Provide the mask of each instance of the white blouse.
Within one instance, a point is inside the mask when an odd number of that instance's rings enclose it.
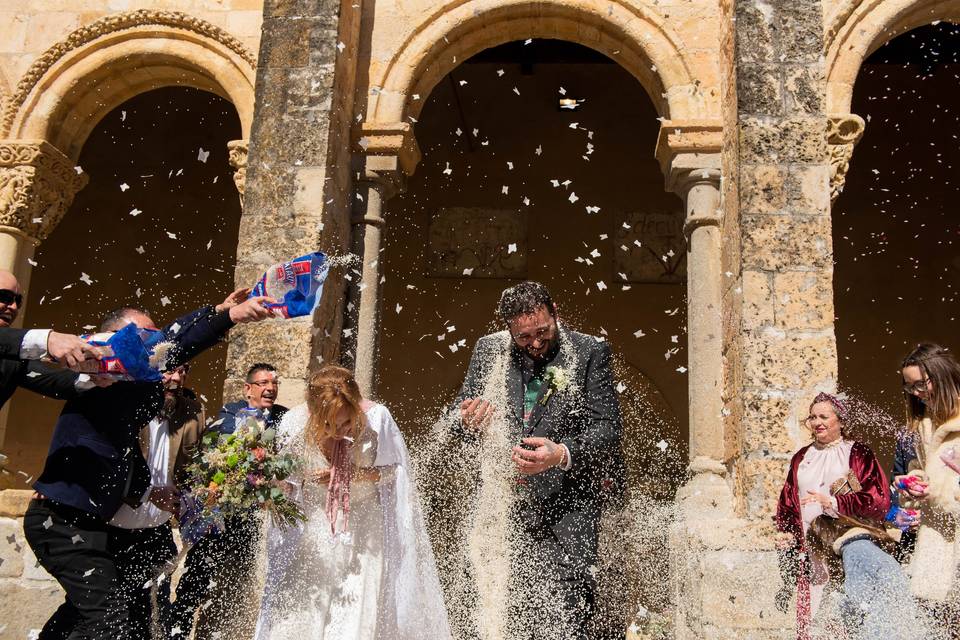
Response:
[[[830,497],[830,486],[838,479],[846,476],[850,468],[850,453],[854,443],[841,438],[826,445],[819,445],[815,443],[808,448],[798,468],[798,493],[801,500],[809,495],[808,489]],[[819,501],[811,501],[801,506],[801,515],[805,534],[813,520],[824,512]],[[836,499],[830,498],[834,508],[826,511],[827,515],[836,517]]]

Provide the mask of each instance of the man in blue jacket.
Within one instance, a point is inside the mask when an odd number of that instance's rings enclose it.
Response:
[[[58,581],[65,591],[65,601],[44,626],[40,638],[95,639],[128,638],[127,611],[119,591],[117,566],[107,546],[107,523],[123,503],[136,507],[148,500],[164,510],[173,510],[174,492],[150,489],[150,470],[140,450],[138,438],[141,427],[157,414],[163,403],[162,382],[118,382],[109,387],[93,389],[67,402],[57,422],[44,468],[34,485],[36,493],[24,517],[24,533],[40,564]],[[161,330],[172,344],[166,366],[174,369],[220,341],[235,323],[258,321],[272,316],[263,303],[270,300],[258,296],[239,304],[205,307],[178,319]],[[157,330],[152,320],[145,311],[131,307],[112,312],[104,320],[104,327],[133,323],[142,329]]]
[[[211,591],[211,583],[222,585],[221,589],[234,591],[248,580],[256,553],[253,549],[256,539],[258,523],[254,518],[234,517],[227,521],[223,532],[214,532],[201,539],[187,554],[183,574],[177,586],[176,600],[171,607],[173,612],[169,626],[171,638],[181,639],[190,637],[196,610]],[[223,433],[232,433],[249,417],[255,417],[270,427],[277,427],[288,408],[276,403],[280,382],[275,366],[267,363],[256,363],[248,369],[244,386],[244,400],[226,404],[211,427]],[[218,599],[206,609],[205,618],[216,627],[221,628],[244,615],[250,603],[234,596]]]

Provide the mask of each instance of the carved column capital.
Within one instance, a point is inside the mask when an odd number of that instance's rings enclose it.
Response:
[[[855,146],[862,136],[865,128],[865,122],[861,117],[855,114],[829,115],[828,122],[827,137],[830,165],[830,178],[831,204],[839,196],[844,187],[850,161]]]
[[[667,191],[675,192],[681,195],[682,183],[692,172],[707,170],[719,170],[721,165],[722,133],[722,124],[717,120],[671,120],[662,122],[656,146],[655,154],[665,178],[665,187]]]
[[[242,204],[244,199],[245,191],[246,171],[249,146],[249,140],[240,139],[227,142],[229,164],[234,170],[234,174],[233,178]]]
[[[65,214],[77,192],[87,184],[88,176],[79,171],[67,157],[45,140],[2,140],[0,144],[0,226],[18,231],[36,243],[46,239]]]

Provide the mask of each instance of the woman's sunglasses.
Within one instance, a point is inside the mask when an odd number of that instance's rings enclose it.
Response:
[[[15,302],[18,307],[22,306],[23,300],[22,294],[16,292],[8,289],[0,289],[0,303],[7,305],[11,305]]]

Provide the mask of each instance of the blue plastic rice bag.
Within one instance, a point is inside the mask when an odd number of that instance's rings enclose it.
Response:
[[[319,302],[329,268],[327,257],[323,252],[315,252],[269,267],[251,291],[250,297],[267,296],[276,299],[279,303],[266,305],[277,315],[286,318],[305,316],[311,314]]]
[[[127,381],[144,381],[153,382],[160,381],[172,343],[166,340],[162,331],[138,328],[133,322],[118,331],[80,336],[91,345],[104,348],[105,354],[101,360],[88,360],[81,364],[79,371],[96,375],[104,375]]]

